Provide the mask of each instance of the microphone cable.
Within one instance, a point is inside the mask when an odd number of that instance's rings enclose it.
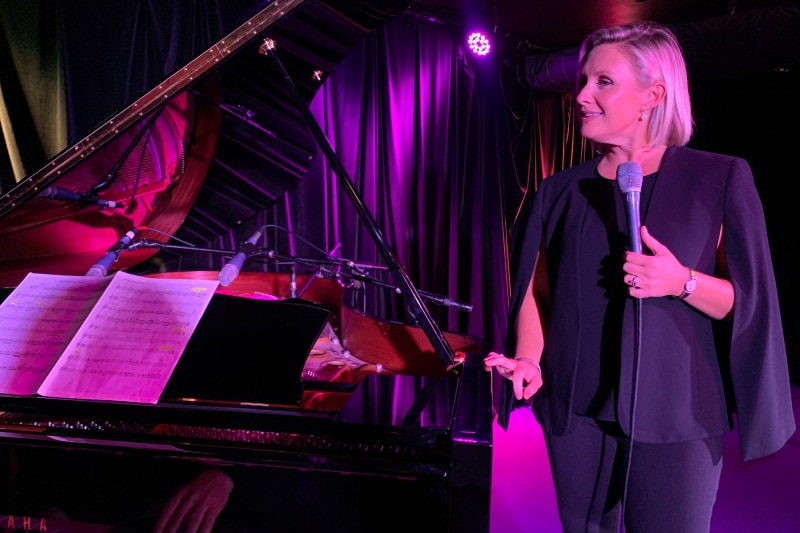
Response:
[[[618,531],[625,532],[625,513],[628,496],[628,488],[633,452],[635,434],[636,408],[638,396],[639,364],[642,346],[642,300],[639,298],[634,298],[634,341],[633,364],[630,405],[629,444],[627,451],[620,504],[620,519]]]

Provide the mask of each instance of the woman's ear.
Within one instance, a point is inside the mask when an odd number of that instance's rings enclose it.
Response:
[[[666,88],[662,82],[657,82],[650,87],[648,91],[648,104],[650,108],[654,107],[660,104],[664,98],[666,94]]]

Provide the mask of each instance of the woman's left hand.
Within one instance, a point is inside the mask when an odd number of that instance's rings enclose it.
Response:
[[[625,253],[624,273],[624,281],[629,287],[629,295],[638,298],[672,296],[680,294],[688,275],[688,267],[683,266],[666,246],[662,244],[649,233],[646,227],[642,225],[641,230],[642,244],[652,251],[652,255],[647,255],[630,251]]]

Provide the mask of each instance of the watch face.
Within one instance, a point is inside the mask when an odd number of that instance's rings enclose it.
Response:
[[[693,277],[686,282],[684,290],[687,293],[691,293],[696,289],[697,279]]]

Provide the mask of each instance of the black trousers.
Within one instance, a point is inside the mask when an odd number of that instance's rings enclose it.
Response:
[[[634,442],[627,486],[625,482],[629,443],[617,424],[596,421],[589,417],[578,417],[573,431],[563,437],[544,434],[555,486],[560,519],[565,533],[613,533],[618,531],[620,510],[624,507],[625,533],[705,533],[709,531],[712,511],[718,490],[722,466],[722,436],[678,443],[656,444]]]

